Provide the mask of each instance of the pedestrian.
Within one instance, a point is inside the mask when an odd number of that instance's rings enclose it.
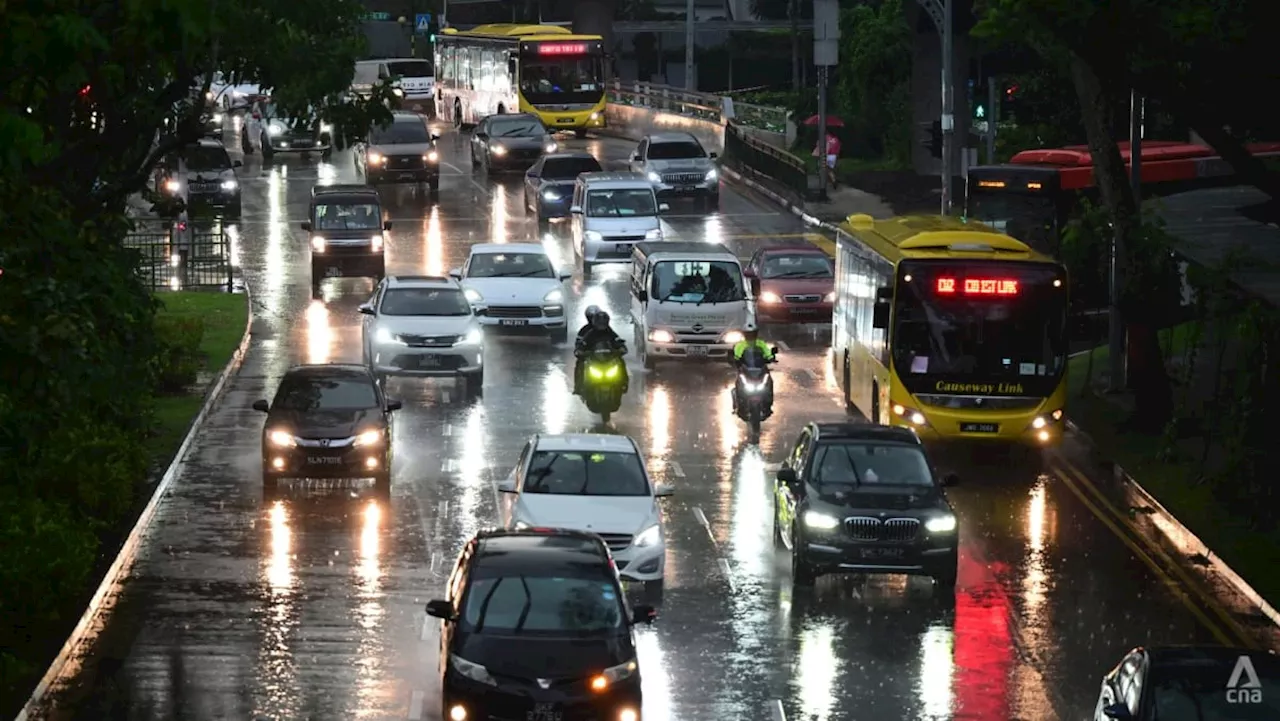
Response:
[[[841,145],[839,139],[832,133],[828,130],[826,135],[824,152],[820,152],[821,142],[816,143],[813,152],[813,157],[818,158],[825,156],[826,162],[826,170],[828,177],[830,186],[833,190],[839,187],[835,170],[837,161],[841,150]]]

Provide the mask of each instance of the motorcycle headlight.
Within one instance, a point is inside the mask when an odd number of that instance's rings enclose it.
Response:
[[[730,331],[724,334],[722,338],[722,342],[728,344],[735,344],[744,340],[744,335],[739,331],[733,330],[735,331]]]
[[[430,150],[427,154],[423,156],[423,159],[428,162],[438,162],[439,158],[438,152],[434,150]]]
[[[558,149],[558,144],[554,142],[550,142],[545,145],[545,153],[555,153]]]
[[[164,182],[164,187],[167,192],[175,194],[181,191],[181,182],[175,179],[171,179]]]
[[[547,200],[558,200],[561,198],[560,194],[555,191],[551,190],[543,191],[542,197]]]
[[[320,253],[324,253],[326,249],[326,240],[320,236],[313,236],[311,239],[311,244],[313,252]]]
[[[279,430],[273,430],[268,433],[267,437],[269,442],[273,445],[279,447],[294,447],[297,445],[295,437],[291,434],[287,432]]]
[[[652,171],[647,173],[647,178],[653,183],[658,184],[662,183],[662,177],[657,173]]]
[[[482,328],[473,328],[464,335],[455,345],[478,345],[483,343],[485,337]]]
[[[751,393],[755,393],[762,392],[766,387],[768,383],[767,379],[756,382],[752,382],[744,378],[741,380],[744,391]]]
[[[584,238],[589,241],[599,242],[603,240],[603,236],[598,231],[588,230],[584,232]]]
[[[659,228],[655,228],[647,231],[645,236],[646,240],[661,240],[663,237],[663,231]]]
[[[231,191],[235,190],[238,186],[238,181],[230,179],[221,182],[221,188],[226,191]]]
[[[376,234],[371,237],[371,248],[372,252],[379,252],[383,249],[384,241],[384,237],[380,234]]]
[[[775,293],[771,291],[765,291],[760,294],[758,301],[759,303],[771,305],[781,303],[782,299]]]
[[[803,519],[806,526],[814,529],[823,530],[831,530],[837,528],[840,522],[837,518],[828,514],[810,510],[805,512]]]
[[[897,404],[892,406],[893,414],[906,420],[913,425],[919,426],[923,426],[927,424],[927,419],[920,411]]]
[[[544,295],[542,301],[546,304],[559,304],[563,302],[563,292],[559,289],[553,289]]]
[[[705,177],[705,181],[709,182],[714,181],[718,179],[718,171],[715,169],[711,169],[706,173]]]
[[[267,131],[269,135],[273,136],[277,136],[283,134],[285,130],[284,126],[280,124],[276,123],[271,123],[268,127]]]
[[[484,666],[468,661],[454,654],[450,654],[449,659],[450,664],[456,672],[465,677],[477,682],[489,685],[496,686],[496,682]]]
[[[947,533],[955,531],[957,527],[957,520],[954,515],[947,515],[933,518],[926,521],[925,526],[926,530],[931,533]]]
[[[356,447],[364,447],[378,444],[383,440],[384,436],[382,430],[370,430],[361,433],[357,436],[353,444]]]
[[[658,544],[661,540],[661,530],[660,526],[656,524],[645,529],[635,536],[632,544],[638,547],[648,547]]]
[[[479,303],[483,301],[483,296],[477,291],[471,288],[466,288],[464,291],[464,295],[470,303]]]
[[[499,144],[491,144],[489,147],[490,151],[495,155],[500,156],[505,155],[507,151],[505,147]]]
[[[835,302],[836,296],[836,292],[829,292],[824,298],[824,302],[831,303]]]
[[[332,124],[328,123],[321,123],[319,127],[319,132],[323,134],[330,134],[333,132],[333,128]]]
[[[405,344],[388,330],[384,328],[379,328],[375,335],[376,342],[380,344],[395,345],[403,345]]]

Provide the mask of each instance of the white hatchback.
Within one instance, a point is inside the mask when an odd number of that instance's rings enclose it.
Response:
[[[553,342],[564,343],[568,335],[563,282],[572,277],[571,273],[556,269],[542,244],[480,244],[472,246],[466,265],[450,271],[450,276],[460,282],[481,324],[519,330],[531,330],[546,333]]]
[[[671,488],[655,484],[649,476],[637,445],[627,436],[599,434],[538,435],[528,442],[509,477],[497,485],[503,496],[500,503],[503,523],[507,528],[550,527],[592,532],[602,537],[611,550],[620,576],[625,580],[645,583],[646,592],[660,592],[665,571],[665,537],[658,499],[672,495]]]

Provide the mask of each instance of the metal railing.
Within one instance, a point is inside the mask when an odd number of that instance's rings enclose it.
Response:
[[[724,97],[715,94],[695,92],[660,84],[638,82],[624,84],[616,79],[608,89],[608,101],[617,104],[648,108],[664,112],[720,123],[724,121]],[[757,105],[733,101],[733,120],[745,125],[762,130],[785,134],[789,112],[784,108]]]
[[[184,222],[170,222],[151,220],[135,220],[135,230],[126,236],[124,245],[138,251],[138,271],[142,279],[153,292],[168,290],[234,290],[234,279],[231,240],[220,224],[206,225],[191,225]]]
[[[764,176],[780,184],[802,203],[808,195],[809,175],[805,162],[799,157],[751,137],[742,131],[737,122],[731,121],[725,125],[724,140],[725,162],[738,172],[750,175]]]

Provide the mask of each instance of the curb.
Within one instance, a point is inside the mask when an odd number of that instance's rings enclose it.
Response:
[[[1276,626],[1280,627],[1280,612],[1260,595],[1257,591],[1168,510],[1148,491],[1118,464],[1112,461],[1115,479],[1141,503],[1153,518],[1153,524],[1166,542],[1182,556],[1184,560],[1198,557],[1205,559],[1206,565],[1237,592],[1251,603]],[[1096,447],[1090,435],[1068,418],[1066,425],[1071,432],[1085,440],[1092,447]]]
[[[757,182],[747,178],[737,171],[722,165],[720,169],[723,175],[737,184],[743,185],[765,196],[779,206],[795,215],[808,225],[819,227],[834,233],[839,231],[838,225],[820,219],[806,212],[804,208],[797,206],[788,199]]]
[[[52,686],[84,643],[89,629],[96,625],[105,612],[111,591],[131,569],[139,548],[160,503],[172,485],[198,431],[210,412],[220,399],[228,381],[240,368],[249,347],[254,314],[252,299],[248,285],[244,283],[248,314],[245,329],[240,342],[233,354],[205,395],[205,400],[187,432],[173,459],[122,545],[120,550],[89,602],[85,611],[14,721],[27,721],[35,709],[44,701]]]

